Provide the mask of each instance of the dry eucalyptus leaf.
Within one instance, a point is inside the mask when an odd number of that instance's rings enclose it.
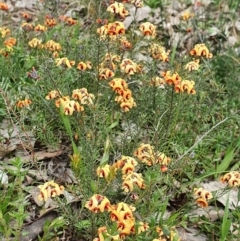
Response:
[[[67,167],[67,162],[56,160],[57,161],[51,160],[48,164],[47,171],[49,175],[54,177],[57,178],[60,182],[65,183],[76,183],[76,178],[73,172],[70,168]]]
[[[5,156],[13,151],[18,147],[15,145],[8,146],[0,143],[0,158],[6,157]]]
[[[31,195],[35,203],[40,207],[44,205],[44,201],[43,200],[39,200],[38,197],[40,193],[40,189],[38,187],[34,187],[30,190],[29,191],[29,192]]]
[[[0,123],[0,135],[1,139],[0,141],[3,143],[0,143],[0,158],[13,151],[13,150],[20,149],[24,149],[22,150],[28,149],[32,149],[35,143],[35,138],[31,132],[26,131],[22,131],[20,127],[16,125],[13,126],[9,120],[5,119]]]
[[[32,169],[34,170],[29,170],[28,173],[31,177],[34,177],[34,180],[41,181],[45,181],[49,179],[49,178],[46,171],[44,170],[38,170]]]
[[[137,22],[144,21],[142,20],[146,19],[147,22],[149,20],[147,20],[152,10],[151,9],[149,6],[145,6],[143,7],[138,9],[137,13],[135,17],[135,19]],[[130,25],[131,25],[134,20],[135,11],[135,7],[134,7],[130,9],[129,13],[130,15],[126,17],[124,21],[123,22],[126,29],[128,29]]]
[[[180,237],[181,241],[208,241],[208,240],[207,236],[203,234],[199,234],[199,230],[198,229],[190,228],[185,229],[183,228],[177,228],[178,233]]]
[[[81,201],[81,199],[75,195],[74,195],[70,193],[65,190],[64,190],[63,194],[66,199],[67,203],[67,204],[75,202],[77,202]]]
[[[220,209],[221,210],[217,210],[216,207],[212,206],[208,206],[210,207],[202,208],[198,208],[192,212],[191,211],[190,215],[197,216],[204,216],[208,219],[212,221],[216,221],[217,220],[221,217],[223,217],[224,213],[224,210]]]
[[[59,150],[55,152],[49,152],[43,151],[35,152],[29,155],[27,155],[21,156],[22,161],[25,163],[31,162],[34,161],[38,161],[50,158],[56,157],[60,155],[61,155],[62,151],[63,150]],[[9,160],[7,161],[10,162],[13,160],[11,159]]]
[[[8,184],[8,175],[2,170],[0,170],[0,183],[4,185]]]

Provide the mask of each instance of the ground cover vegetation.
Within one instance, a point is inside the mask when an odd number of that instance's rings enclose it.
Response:
[[[151,241],[204,240],[239,240],[240,196],[239,138],[240,106],[239,94],[240,84],[240,39],[237,13],[239,9],[238,1],[175,1],[136,0],[110,1],[82,1],[80,10],[75,9],[75,2],[68,3],[60,1],[37,1],[38,13],[34,16],[25,11],[20,13],[21,20],[11,25],[11,12],[7,3],[0,2],[0,121],[0,162],[0,240],[147,240]],[[143,9],[147,6],[153,8],[145,17]],[[230,25],[226,26],[227,18]]]

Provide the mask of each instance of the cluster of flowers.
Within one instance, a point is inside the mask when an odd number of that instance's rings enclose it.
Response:
[[[97,213],[107,211],[109,212],[111,221],[116,222],[117,229],[119,233],[112,235],[110,230],[105,226],[98,228],[98,237],[93,240],[95,241],[114,240],[123,240],[129,235],[137,233],[138,234],[145,232],[149,229],[149,224],[146,222],[136,222],[133,212],[135,211],[135,207],[126,203],[121,202],[113,206],[106,197],[99,194],[96,194],[91,197],[89,201],[86,202],[85,207],[91,211]],[[156,231],[159,237],[152,241],[166,241],[165,236],[160,227],[156,227]],[[175,232],[172,229],[169,236],[170,240],[174,240],[178,241],[180,240]]]
[[[127,112],[132,108],[136,106],[136,104],[132,96],[132,92],[131,91],[128,87],[128,85],[124,79],[120,78],[114,78],[113,80],[109,82],[109,84],[113,91],[119,95],[117,97],[116,95],[115,101],[120,104],[121,109],[125,112]]]
[[[164,79],[166,84],[175,86],[174,87],[174,89],[176,93],[181,93],[186,92],[189,94],[195,94],[196,92],[194,88],[195,82],[190,80],[182,80],[182,79],[177,72],[173,73],[170,71],[166,71],[168,72],[162,72],[162,75]]]
[[[143,190],[145,187],[144,181],[141,174],[135,172],[135,168],[138,163],[134,158],[127,156],[123,156],[118,160],[111,166],[107,164],[102,167],[98,167],[96,172],[97,176],[105,178],[107,181],[111,181],[116,175],[117,170],[121,170],[123,182],[122,183],[122,188],[125,193],[132,192],[134,189],[134,185]],[[147,165],[151,166],[159,164],[162,172],[167,172],[167,167],[171,161],[171,159],[161,152],[155,152],[154,147],[149,144],[142,143],[139,148],[134,151],[134,156],[138,157],[138,160]]]
[[[222,177],[220,179],[222,183],[226,183],[231,187],[239,186],[240,188],[240,172],[234,171],[232,171],[226,174]]]
[[[17,42],[17,40],[16,39],[12,37],[9,37],[5,39],[3,43],[4,46],[5,47],[0,49],[0,54],[4,55],[6,58],[9,54],[9,53],[13,51],[13,46],[15,46]],[[6,36],[10,35],[11,32],[9,28],[2,26],[4,27],[0,27],[0,37],[4,39]]]
[[[190,18],[194,17],[194,14],[189,12],[190,11],[186,11],[182,13],[181,18],[185,21],[189,20]]]
[[[7,11],[9,10],[7,9],[9,9],[7,4],[2,2],[0,2],[0,10]]]
[[[104,240],[103,232],[107,237],[113,238],[113,240],[122,240],[126,237],[125,236],[129,235],[134,232],[135,219],[133,215],[133,211],[136,211],[134,207],[123,202],[121,202],[115,205],[111,205],[109,200],[106,197],[99,194],[96,194],[91,197],[89,201],[86,202],[85,207],[91,211],[95,213],[107,211],[110,213],[110,220],[116,222],[117,226],[117,230],[119,231],[119,234],[113,236],[107,232],[106,227],[102,227],[98,229],[98,238],[95,238],[94,241]]]
[[[203,189],[204,188],[195,188],[194,191],[194,195],[196,198],[196,203],[201,207],[208,207],[208,200],[212,199],[213,198],[212,194],[208,191]]]
[[[107,11],[111,12],[112,13],[113,13],[118,16],[122,19],[126,19],[125,18],[129,13],[125,8],[123,4],[121,3],[115,2],[110,5],[109,6],[107,9]]]
[[[0,34],[2,38],[5,38],[5,36],[10,34],[11,32],[9,28],[5,27],[0,27]]]
[[[36,32],[46,32],[48,29],[49,26],[50,28],[55,26],[59,23],[58,22],[54,17],[47,15],[45,17],[44,25],[40,24],[37,24],[35,27],[34,24],[30,22],[34,19],[32,17],[29,13],[25,13],[25,12],[21,14],[22,18],[26,20],[26,22],[24,22],[21,24],[21,28],[26,31],[28,31],[32,30]],[[65,23],[66,25],[70,26],[74,25],[78,23],[78,21],[70,17],[62,16],[60,16],[59,19],[60,21]]]
[[[164,62],[168,62],[169,60],[169,50],[167,53],[164,47],[158,44],[154,43],[152,45],[151,43],[149,50],[153,58],[156,59],[160,60]]]
[[[196,94],[196,90],[194,89],[195,85],[195,82],[191,80],[182,79],[178,73],[177,72],[165,71],[167,72],[162,72],[161,74],[163,78],[159,77],[160,76],[153,77],[150,83],[150,85],[164,88],[165,85],[172,85],[175,91],[175,93],[183,93],[185,92],[189,94]],[[149,50],[151,54],[154,59],[158,59],[164,62],[168,62],[169,61],[168,56],[168,54],[163,47],[157,44],[152,44]],[[204,44],[198,44],[194,46],[194,48],[190,51],[190,55],[194,55],[197,57],[201,57],[212,58],[212,55]],[[198,70],[200,61],[199,59],[194,59],[186,64],[184,68],[184,69],[189,71]]]
[[[17,107],[20,108],[27,107],[33,102],[29,99],[25,98],[24,100],[19,100],[16,104]]]
[[[46,97],[45,97],[47,100],[56,99],[55,104],[58,108],[62,105],[64,114],[67,115],[72,115],[74,111],[80,112],[84,111],[84,107],[81,105],[93,105],[93,101],[95,98],[96,97],[92,94],[88,93],[87,89],[86,88],[82,88],[80,89],[76,89],[72,91],[72,96],[73,100],[68,96],[61,96],[61,95],[60,91],[56,90],[54,90],[50,91]]]
[[[98,18],[97,23],[102,24],[104,25],[97,29],[97,33],[100,35],[100,39],[105,40],[108,36],[110,40],[115,40],[120,36],[125,34],[125,28],[123,23],[119,21],[116,21],[112,23],[108,23],[107,21],[101,21]],[[113,2],[108,6],[107,11],[108,11],[115,14],[115,15],[121,19],[125,19],[125,17],[130,13],[125,9],[124,4],[117,2]],[[156,26],[148,22],[146,22],[141,24],[139,28],[141,32],[142,32],[144,36],[150,36],[155,37],[156,35]],[[141,0],[133,0],[131,1],[122,1],[125,3],[131,2],[136,8],[139,8],[143,6],[143,1]]]
[[[170,164],[171,160],[170,158],[166,156],[163,152],[156,152],[154,151],[154,147],[149,144],[147,144],[141,143],[139,148],[137,148],[134,152],[134,156],[135,156],[143,163],[149,166],[152,166],[158,164],[160,165],[160,169],[162,172],[166,172],[168,169],[168,165]]]
[[[107,53],[104,57],[102,61],[99,66],[99,76],[100,80],[106,80],[112,77],[114,77],[115,73],[114,72],[117,68],[116,62],[120,62],[121,59],[119,55],[114,55],[110,53]]]
[[[117,67],[116,63],[121,61],[119,65],[121,72],[128,75],[128,77],[137,73],[142,73],[144,68],[140,65],[128,58],[123,58],[122,62],[120,57],[109,53],[105,55],[103,62],[99,66],[99,79],[106,80],[115,76],[115,71]],[[120,49],[124,51],[132,48],[132,45],[127,39],[124,35],[125,33],[125,29],[124,24],[120,21],[116,21],[109,24],[107,20],[97,19],[97,23],[103,25],[97,29],[97,33],[100,35],[100,39],[103,40],[107,39],[112,40],[117,41],[120,47]],[[136,106],[136,104],[132,96],[132,92],[128,87],[128,85],[124,79],[120,78],[115,78],[110,81],[109,84],[114,92],[115,92],[119,95],[115,99],[116,102],[120,104],[121,109],[125,112],[127,112],[132,108]],[[122,3],[118,2],[111,2],[106,11],[113,13],[122,19],[123,19],[128,15],[128,11],[125,8],[123,3],[127,3],[132,3],[137,8],[143,7],[143,1],[139,0],[133,0],[131,1],[122,1]],[[149,36],[156,37],[156,26],[148,22],[146,22],[141,24],[139,28],[144,36]]]
[[[200,57],[212,58],[213,56],[205,45],[206,44],[202,43],[200,44],[196,44],[192,50],[190,51],[190,55],[192,55]]]
[[[46,202],[49,198],[57,196],[59,196],[64,193],[64,188],[61,184],[60,186],[56,183],[53,181],[49,181],[43,184],[44,185],[39,185],[38,187],[40,190],[40,194],[38,196],[38,200],[42,201],[43,199]]]
[[[42,44],[42,40],[35,38],[34,38],[28,42],[28,45],[32,48],[46,49],[53,52],[56,51],[61,51],[62,49],[61,45],[58,43],[52,40],[47,41],[46,44]]]
[[[122,185],[122,189],[123,189],[125,193],[131,192],[134,190],[134,186],[136,186],[140,189],[144,189],[145,187],[144,181],[141,174],[135,172],[135,167],[136,167],[138,163],[137,162],[134,158],[127,156],[122,156],[119,160],[111,166],[107,164],[102,167],[98,167],[96,171],[97,175],[97,176],[102,177],[109,181],[116,176],[116,174],[117,170],[121,170],[122,174],[122,181],[123,179]]]

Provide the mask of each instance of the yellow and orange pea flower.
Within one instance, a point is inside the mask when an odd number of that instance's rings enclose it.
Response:
[[[28,45],[33,48],[39,48],[40,47],[41,49],[42,45],[42,40],[35,38],[34,38],[28,42]]]
[[[115,205],[111,205],[110,212],[110,219],[113,221],[123,221],[127,219],[134,219],[134,217],[133,212],[134,212],[136,208],[133,206],[123,202],[120,202]]]
[[[164,166],[168,166],[170,164],[171,160],[172,159],[168,157],[162,152],[157,152],[155,155],[156,163],[158,163]]]
[[[5,3],[0,2],[0,10],[7,11],[8,11],[9,8],[7,4]]]
[[[176,93],[182,93],[187,92],[189,94],[196,94],[196,90],[194,88],[195,83],[194,81],[186,80],[182,80],[179,84],[175,85],[174,88]]]
[[[70,17],[69,17],[62,15],[60,17],[59,15],[59,20],[65,23],[70,26],[74,25],[78,23],[78,21]]]
[[[125,165],[126,164],[130,164],[135,167],[136,165],[137,167],[138,162],[133,158],[129,156],[122,156],[121,158],[116,161],[116,162],[112,165],[118,169],[122,169]]]
[[[185,21],[189,20],[190,18],[194,17],[194,14],[189,12],[190,11],[184,11],[186,12],[182,13],[181,18]]]
[[[158,44],[154,43],[152,45],[151,43],[149,50],[151,54],[154,59],[158,59],[164,62],[169,62],[169,52],[167,52],[166,53],[165,48]]]
[[[125,28],[123,23],[118,21],[115,22],[111,23],[110,23],[103,26],[97,29],[97,33],[99,34],[101,39],[106,39],[107,35],[108,37],[109,35],[110,39],[116,40],[117,36],[124,35],[125,33]]]
[[[102,79],[106,80],[110,78],[114,77],[114,75],[115,75],[113,71],[108,68],[100,68],[99,71],[99,76],[100,80],[104,80]]]
[[[59,107],[62,105],[64,114],[67,115],[72,115],[74,111],[80,112],[84,110],[84,107],[80,105],[77,101],[71,100],[70,99],[68,96],[64,96],[66,97],[62,97],[56,100],[55,103],[56,106]]]
[[[121,3],[115,2],[111,4],[107,9],[107,11],[108,11],[115,14],[121,18],[121,19],[125,19],[125,17],[130,13],[123,7],[125,6]]]
[[[122,177],[123,179],[129,174],[133,173],[135,169],[135,166],[130,162],[126,163],[125,164],[122,168],[122,174],[123,176]]]
[[[196,44],[192,50],[190,51],[190,55],[200,56],[208,58],[212,58],[213,56],[205,45],[206,44],[202,43],[200,44]]]
[[[4,41],[4,46],[12,48],[15,44],[16,45],[17,40],[14,38],[10,37]]]
[[[21,24],[21,28],[26,31],[33,30],[34,29],[34,25],[31,23],[25,22]]]
[[[61,196],[59,195],[63,194],[64,188],[63,186],[59,185],[53,181],[49,181],[42,185],[39,185],[38,187],[40,190],[40,195],[39,193],[38,198],[40,201],[43,200],[46,202],[49,198],[57,196]]]
[[[153,77],[150,83],[151,86],[153,86],[161,88],[166,88],[164,87],[166,83],[164,79],[157,76],[155,77]]]
[[[201,207],[208,207],[208,203],[207,201],[213,198],[212,194],[208,191],[203,189],[204,188],[195,188],[194,191],[194,195],[196,198],[196,200],[195,200],[197,204]]]
[[[78,21],[70,17],[68,17],[65,19],[65,23],[70,26],[75,25],[79,22]]]
[[[144,181],[142,177],[142,174],[137,173],[133,172],[128,174],[127,174],[123,176],[124,180],[123,178],[122,188],[125,193],[132,192],[134,189],[134,185],[135,185],[140,189],[145,189],[146,185],[145,187]]]
[[[106,197],[99,194],[96,194],[92,196],[89,201],[86,202],[85,207],[91,211],[95,213],[102,212],[106,211],[105,210],[109,211],[111,210],[111,206],[110,202]]]
[[[2,38],[5,38],[5,36],[10,34],[11,32],[9,28],[2,26],[4,27],[0,27],[0,34]]]
[[[79,70],[84,71],[88,69],[92,69],[92,65],[90,61],[82,62],[82,61],[78,63],[77,68]]]
[[[110,167],[112,167],[108,164],[107,164],[102,167],[98,167],[96,171],[96,173],[98,177],[102,177],[106,179],[107,179],[108,175],[109,177],[110,171]]]
[[[120,65],[120,67],[121,71],[129,75],[134,75],[137,71],[137,64],[132,61],[133,60],[127,59],[123,59]]]
[[[48,95],[44,98],[48,100],[59,98],[57,97],[60,97],[60,93],[61,94],[59,90],[53,90],[49,92]]]
[[[98,18],[97,20],[96,18],[96,23],[100,25],[104,25],[108,24],[108,20],[106,19],[102,19]]]
[[[80,101],[81,104],[85,105],[85,104],[89,105],[93,105],[93,101],[95,98],[94,94],[88,93],[87,89],[86,88],[82,88],[80,89],[76,89],[72,91],[72,98]]]
[[[136,103],[132,97],[130,98],[125,100],[121,102],[120,107],[124,112],[129,112],[131,108],[132,109],[134,107],[136,107]]]
[[[156,26],[149,22],[144,22],[146,23],[142,23],[139,28],[143,35],[146,36],[152,36],[154,39],[156,36]]]
[[[19,108],[28,107],[31,103],[32,105],[32,101],[31,100],[26,98],[27,99],[21,100],[19,100],[16,104],[17,107]]]
[[[156,152],[154,151],[154,147],[149,144],[147,144],[141,143],[139,148],[137,148],[134,152],[134,156],[136,156],[141,162],[147,164],[145,165],[151,166],[156,164],[160,164],[160,168],[161,172],[165,172],[169,169],[166,167],[170,164],[171,160],[170,158],[166,156],[163,152]]]
[[[114,55],[110,53],[106,53],[103,60],[105,62],[120,62],[121,61],[121,57],[118,55],[114,54]]]
[[[56,107],[58,107],[59,108],[61,104],[61,102],[70,101],[70,97],[68,96],[62,96],[62,97],[57,99],[55,102]]]
[[[21,17],[27,21],[28,22],[32,21],[33,19],[32,15],[26,12],[22,12],[24,13],[21,13]]]
[[[126,90],[128,87],[128,85],[124,79],[120,78],[114,78],[113,80],[109,82],[110,87],[111,87],[114,92],[118,92],[120,90]]]
[[[61,45],[58,43],[52,40],[50,40],[46,42],[45,47],[48,51],[49,50],[53,52],[57,51],[61,51],[62,49]]]
[[[146,232],[149,228],[149,224],[146,222],[139,222],[138,224],[137,233],[139,234],[143,232]]]
[[[45,23],[44,24],[49,27],[53,27],[57,25],[57,23],[56,19],[55,19],[52,17],[48,15],[46,15],[45,19]]]
[[[47,27],[43,25],[39,24],[36,26],[35,25],[34,31],[39,32],[46,32],[47,31]]]
[[[222,183],[226,183],[231,187],[235,187],[239,186],[240,188],[240,172],[234,171],[232,171],[226,174],[222,177],[221,176],[220,180]]]
[[[118,95],[115,99],[116,102],[121,103],[131,99],[132,97],[132,91],[129,89],[119,89],[117,92],[119,96]]]
[[[194,194],[196,197],[200,197],[205,199],[208,200],[212,199],[213,197],[211,193],[211,192],[208,191],[202,188],[194,188]]]
[[[142,143],[141,142],[140,147],[138,147],[134,152],[134,156],[135,156],[141,161],[144,163],[148,163],[148,159],[152,157],[154,157],[155,153],[154,151],[154,147],[149,144],[146,144]]]
[[[131,234],[134,234],[135,232],[135,224],[134,220],[130,219],[126,219],[126,220],[119,222],[118,220],[117,225],[117,229],[120,233],[120,238],[124,239],[127,236]]]
[[[84,110],[84,107],[80,105],[77,101],[71,100],[69,96],[64,96],[62,97],[57,99],[55,102],[56,107],[60,108],[59,107],[62,105],[64,114],[67,115],[72,115],[74,111],[80,112]],[[47,97],[50,98],[50,97],[51,96]]]
[[[75,61],[71,61],[67,59],[69,58],[64,57],[62,58],[57,58],[55,59],[56,65],[57,66],[61,66],[67,68],[73,68],[71,67],[75,65]]]
[[[181,80],[181,78],[177,72],[176,72],[172,74],[171,71],[166,71],[168,72],[163,72],[161,73],[166,83],[166,84],[170,85],[174,84],[172,85],[176,85],[175,86],[180,84]]]
[[[132,45],[127,39],[125,36],[121,36],[119,39],[119,49],[123,51],[127,51],[131,49],[132,49]]]
[[[100,62],[99,69],[109,68],[107,69],[111,69],[109,70],[113,71],[117,69],[117,65],[114,63],[119,62],[120,62],[121,58],[119,55],[114,55],[110,53],[109,53],[105,54],[105,55],[103,59],[101,64]]]
[[[199,61],[200,63],[199,59],[197,59],[192,61],[191,61],[186,64],[184,68],[184,69],[189,71],[189,72],[194,70],[198,70],[199,68]]]

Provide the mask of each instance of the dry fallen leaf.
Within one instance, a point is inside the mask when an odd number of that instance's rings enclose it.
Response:
[[[217,220],[221,217],[223,216],[224,212],[224,210],[220,209],[221,210],[217,210],[216,207],[212,206],[209,206],[205,208],[198,208],[190,213],[191,216],[204,216],[208,219],[212,221],[216,221]]]
[[[181,228],[177,228],[178,233],[181,239],[181,241],[206,241],[208,240],[207,236],[203,234],[199,234],[199,230],[194,228],[185,228],[187,229]]]

